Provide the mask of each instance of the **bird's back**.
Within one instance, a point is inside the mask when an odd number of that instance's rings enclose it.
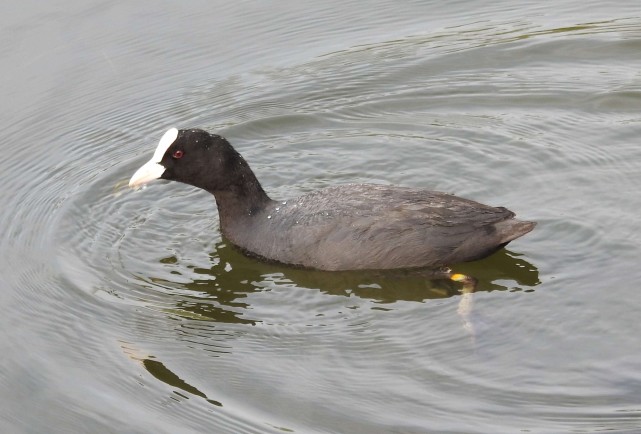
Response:
[[[248,253],[281,262],[328,270],[408,268],[415,267],[432,267],[479,259],[492,253],[514,239],[528,232],[534,227],[535,223],[513,220],[514,213],[502,207],[492,207],[451,195],[421,189],[380,185],[361,184],[328,187],[285,202],[274,202],[245,222],[236,222],[237,227],[222,228],[228,238]]]

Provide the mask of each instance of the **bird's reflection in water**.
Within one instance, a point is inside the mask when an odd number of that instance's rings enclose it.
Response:
[[[337,296],[356,296],[374,301],[380,305],[389,304],[399,301],[412,301],[423,302],[427,300],[461,296],[463,304],[471,304],[472,294],[477,291],[514,290],[520,287],[531,288],[539,284],[538,269],[515,254],[504,249],[483,260],[454,266],[450,269],[427,270],[423,269],[354,271],[324,271],[294,268],[280,264],[264,262],[247,257],[223,241],[211,255],[212,268],[208,269],[190,267],[189,283],[181,283],[179,287],[197,294],[205,294],[211,297],[189,297],[176,305],[177,313],[183,312],[185,316],[225,323],[233,322],[252,323],[261,319],[247,317],[247,295],[260,289],[254,283],[279,276],[279,281],[287,281],[293,286],[318,290],[326,294]],[[461,312],[470,312],[471,307],[460,306]],[[505,282],[514,283],[518,286],[506,287]],[[180,262],[175,258],[171,257],[171,262]]]
[[[475,345],[477,331],[474,316],[474,293],[480,291],[530,289],[539,284],[538,271],[534,266],[513,253],[503,250],[481,261],[457,265],[449,269],[428,270],[420,269],[376,271],[352,271],[332,272],[294,268],[278,264],[264,262],[247,257],[223,241],[211,255],[211,268],[207,269],[184,265],[175,257],[164,258],[161,263],[178,267],[172,273],[181,275],[181,282],[187,277],[188,283],[159,282],[165,287],[175,287],[181,295],[175,299],[175,308],[163,310],[168,314],[211,324],[216,330],[225,324],[252,325],[262,322],[260,318],[253,318],[248,296],[262,290],[259,283],[269,281],[287,282],[288,286],[315,289],[324,294],[343,297],[357,297],[374,301],[380,310],[386,310],[385,306],[400,301],[424,302],[430,300],[459,296],[456,313],[462,321],[462,326]],[[185,398],[185,394],[199,397],[219,407],[223,404],[208,397],[196,387],[187,383],[154,356],[145,356],[130,343],[121,343],[126,354],[132,359],[138,361],[155,378],[180,391],[176,391],[177,396]],[[216,353],[225,353],[225,343],[209,340],[201,346]],[[182,333],[188,333],[190,325],[181,326]],[[519,286],[506,287],[505,282],[515,282]],[[223,332],[224,336],[229,336],[228,330]]]

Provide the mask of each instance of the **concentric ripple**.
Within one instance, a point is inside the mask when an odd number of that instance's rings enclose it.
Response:
[[[640,195],[636,195],[641,152],[636,143],[640,130],[637,60],[618,63],[639,23],[614,21],[541,31],[526,23],[513,22],[421,33],[333,52],[296,65],[251,71],[191,84],[155,104],[112,107],[93,116],[80,128],[49,138],[63,156],[49,150],[39,159],[27,159],[20,171],[33,174],[26,189],[14,180],[7,187],[22,194],[9,199],[17,211],[4,225],[3,246],[14,252],[7,266],[21,271],[10,278],[28,292],[53,294],[51,304],[26,304],[19,318],[34,321],[46,336],[63,335],[76,362],[99,363],[104,357],[117,368],[103,374],[121,397],[144,392],[145,400],[129,403],[142,413],[165,414],[188,427],[215,426],[226,432],[487,432],[509,431],[558,432],[571,429],[630,428],[639,422],[638,392],[641,379],[634,367],[636,336],[618,336],[596,306],[612,303],[621,323],[630,324],[637,313],[620,297],[606,296],[602,287],[628,288],[619,276],[641,277],[633,268]],[[185,185],[159,182],[137,192],[126,188],[128,177],[150,156],[164,130],[172,126],[205,128],[225,135],[247,159],[271,196],[281,200],[328,185],[350,182],[374,182],[426,187],[513,209],[521,218],[538,221],[537,230],[490,258],[455,268],[480,280],[476,294],[462,294],[461,285],[414,272],[327,273],[263,263],[243,256],[220,237],[214,197]],[[55,331],[42,319],[61,311]],[[41,228],[29,232],[19,221]]]

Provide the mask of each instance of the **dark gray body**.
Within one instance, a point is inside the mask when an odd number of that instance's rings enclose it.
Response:
[[[232,243],[249,255],[281,263],[326,270],[388,269],[399,268],[434,267],[479,259],[489,255],[532,229],[536,223],[515,220],[512,212],[502,207],[492,207],[447,194],[420,189],[367,184],[330,187],[288,201],[273,201],[265,192],[247,163],[225,138],[199,130],[179,130],[171,129],[163,137],[153,158],[135,174],[130,182],[135,184],[155,177],[182,182],[204,189],[216,197],[222,233]]]
[[[487,256],[514,239],[530,231],[536,224],[512,219],[515,214],[504,208],[495,208],[447,194],[420,189],[364,184],[329,187],[285,202],[271,202],[258,212],[226,221],[221,219],[221,229],[226,238],[248,254],[289,264],[327,270],[385,269],[423,267],[433,267],[474,260]]]

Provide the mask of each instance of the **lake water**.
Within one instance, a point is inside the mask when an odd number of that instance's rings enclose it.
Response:
[[[0,306],[0,432],[8,433],[482,433],[641,432],[641,282],[639,214],[641,206],[641,8],[638,2],[397,1],[251,2],[111,2],[69,1],[8,3],[0,20],[2,144],[0,199]],[[357,181],[431,188],[514,210],[520,218],[538,221],[537,229],[486,260],[452,267],[479,279],[475,294],[452,282],[427,279],[419,273],[328,273],[263,263],[242,256],[221,238],[213,196],[183,184],[158,182],[139,192],[125,186],[135,169],[150,158],[159,138],[170,126],[203,128],[226,136],[249,162],[271,197],[284,199],[325,186]]]

